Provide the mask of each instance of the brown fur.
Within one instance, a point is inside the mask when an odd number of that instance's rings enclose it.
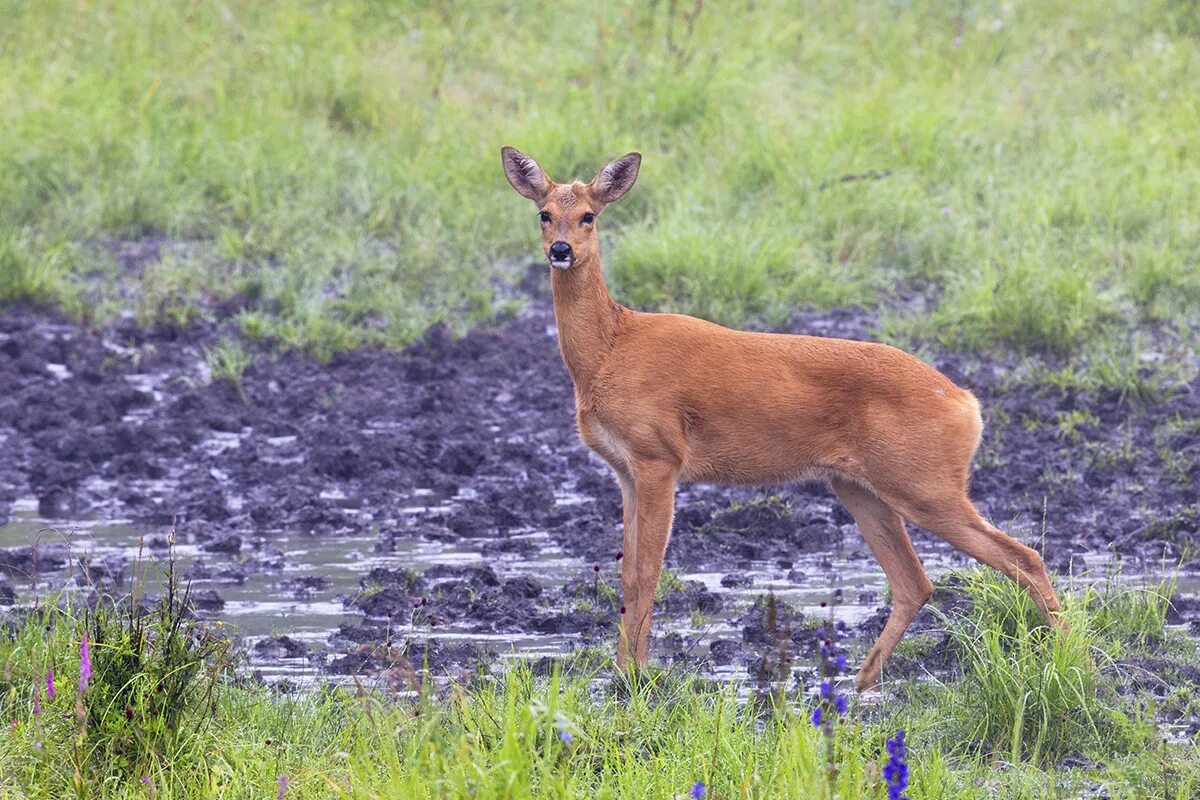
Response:
[[[882,666],[933,589],[904,529],[905,518],[1024,585],[1048,620],[1058,620],[1059,605],[1039,555],[984,521],[966,496],[970,467],[983,427],[977,399],[930,366],[892,346],[818,337],[742,332],[684,315],[636,312],[614,303],[604,283],[595,226],[582,222],[583,213],[598,214],[632,187],[641,157],[633,153],[605,167],[590,184],[554,185],[531,159],[508,147],[502,154],[509,182],[551,216],[542,224],[544,249],[557,240],[569,243],[575,256],[569,268],[552,270],[552,290],[561,351],[576,390],[577,422],[582,440],[612,466],[620,483],[624,508],[623,623],[617,663],[646,664],[653,598],[669,537],[677,481],[770,485],[812,478],[827,479],[852,514],[892,585],[894,600],[891,616],[855,679],[861,690],[877,684]]]

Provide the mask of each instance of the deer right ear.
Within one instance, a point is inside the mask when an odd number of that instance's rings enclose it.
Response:
[[[536,161],[510,146],[504,146],[501,150],[502,160],[507,180],[519,194],[536,203],[540,203],[545,197],[551,185],[549,178]]]

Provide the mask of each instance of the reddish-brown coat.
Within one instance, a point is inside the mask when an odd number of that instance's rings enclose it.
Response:
[[[850,510],[893,586],[893,614],[856,677],[860,689],[874,685],[888,656],[933,589],[910,543],[902,517],[947,539],[953,545],[1021,582],[1049,620],[1060,609],[1039,555],[986,523],[967,499],[969,469],[983,429],[977,399],[921,360],[890,346],[836,339],[736,331],[686,315],[636,312],[614,303],[605,285],[594,221],[588,219],[629,190],[636,179],[640,156],[633,153],[606,166],[591,183],[554,184],[533,160],[508,147],[502,151],[505,172],[516,190],[539,205],[546,253],[555,241],[571,245],[570,267],[553,269],[551,279],[561,352],[576,390],[577,420],[582,440],[612,466],[621,486],[624,508],[623,592],[626,611],[617,661],[646,663],[652,604],[671,525],[675,484],[680,480],[716,483],[777,484],[813,478],[828,480]]]

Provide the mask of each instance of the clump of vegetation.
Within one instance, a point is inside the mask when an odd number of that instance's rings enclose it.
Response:
[[[94,797],[94,787],[112,779],[132,788],[149,775],[169,770],[175,784],[189,782],[202,764],[195,749],[215,713],[221,682],[229,677],[232,666],[230,641],[196,619],[186,589],[179,586],[172,567],[165,579],[163,595],[154,601],[142,596],[143,583],[135,578],[132,593],[119,599],[102,593],[80,608],[66,598],[34,608],[0,645],[4,668],[0,691],[13,742],[30,747],[30,757],[6,764],[5,775],[55,797]]]
[[[1128,749],[1132,737],[1127,718],[1115,708],[1102,685],[1099,670],[1112,665],[1096,661],[1113,659],[1102,631],[1096,628],[1087,608],[1093,599],[1089,590],[1080,595],[1064,593],[1064,614],[1071,629],[1064,633],[1048,627],[1025,590],[1016,584],[978,569],[968,573],[964,590],[972,602],[972,611],[965,622],[956,628],[953,641],[962,656],[967,706],[975,712],[968,717],[967,741],[978,741],[1006,754],[1010,760],[1054,761],[1069,753],[1101,749],[1120,752]]]
[[[237,389],[243,401],[248,403],[242,380],[244,373],[253,364],[253,358],[241,343],[229,338],[224,338],[211,348],[204,347],[206,365],[212,381],[228,381]]]

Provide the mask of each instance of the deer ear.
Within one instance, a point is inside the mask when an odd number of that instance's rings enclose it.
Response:
[[[639,152],[632,152],[613,161],[600,170],[591,183],[592,192],[595,198],[605,206],[616,201],[626,194],[633,186],[637,178],[640,166],[641,156]]]
[[[536,161],[510,146],[504,146],[501,150],[502,160],[506,178],[518,193],[536,203],[540,203],[546,195],[551,185],[551,181]]]

